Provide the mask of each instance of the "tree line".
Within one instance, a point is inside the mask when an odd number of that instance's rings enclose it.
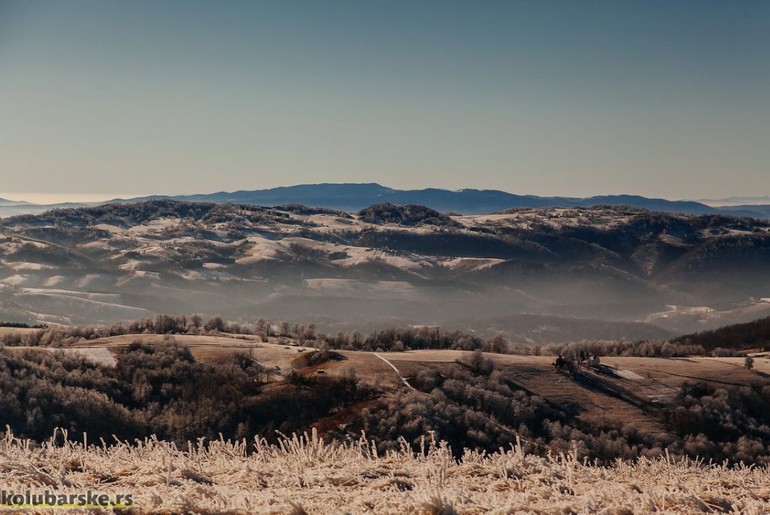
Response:
[[[38,346],[65,347],[81,341],[115,336],[151,334],[168,335],[213,335],[220,334],[253,335],[266,342],[272,337],[291,339],[303,345],[333,349],[378,352],[399,352],[425,349],[472,350],[504,354],[577,356],[586,354],[603,356],[678,357],[690,355],[737,356],[746,355],[740,349],[752,346],[770,335],[770,318],[746,325],[752,332],[733,326],[714,332],[699,333],[699,337],[682,337],[671,341],[643,340],[582,341],[559,344],[536,344],[511,342],[501,334],[488,338],[458,330],[445,330],[438,326],[423,326],[397,327],[371,331],[368,335],[358,331],[325,334],[319,331],[313,323],[294,323],[257,318],[254,322],[228,321],[219,316],[204,318],[199,315],[173,315],[159,314],[154,317],[102,326],[27,326],[19,323],[19,327],[37,327],[36,331],[8,332],[0,336],[0,343],[9,346]]]

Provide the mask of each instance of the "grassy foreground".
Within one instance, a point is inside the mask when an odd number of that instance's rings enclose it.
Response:
[[[255,452],[247,452],[246,442],[215,441],[183,449],[154,439],[115,445],[69,442],[61,432],[42,445],[7,434],[0,442],[0,485],[3,489],[66,492],[132,493],[135,501],[130,513],[431,513],[588,513],[624,514],[653,512],[680,513],[732,511],[755,514],[770,513],[770,468],[730,467],[664,459],[641,459],[637,464],[619,463],[611,467],[590,466],[567,456],[544,458],[524,454],[516,447],[488,455],[467,451],[461,461],[455,462],[447,448],[426,441],[424,450],[418,454],[404,450],[379,457],[366,439],[341,445],[327,445],[315,435],[285,437],[275,446],[258,440]]]

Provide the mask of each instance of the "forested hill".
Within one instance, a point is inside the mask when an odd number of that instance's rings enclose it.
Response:
[[[565,341],[580,327],[580,338],[665,337],[770,315],[770,291],[770,222],[722,215],[681,215],[614,206],[519,209],[488,215],[457,215],[418,205],[375,204],[356,213],[293,204],[269,208],[251,205],[157,200],[54,211],[0,220],[0,319],[32,323],[89,323],[133,319],[161,312],[220,314],[232,319],[256,315],[295,321],[312,321],[328,330],[373,329],[396,325],[453,324],[464,330],[501,331],[523,341]]]
[[[710,330],[682,336],[672,340],[677,343],[685,343],[703,346],[707,350],[714,349],[720,347],[728,349],[750,349],[759,348],[763,350],[770,350],[770,316],[750,322],[726,326],[715,330]]]

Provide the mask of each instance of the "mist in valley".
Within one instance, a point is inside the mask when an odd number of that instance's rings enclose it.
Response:
[[[355,213],[295,205],[271,208],[248,205],[192,203],[165,200],[61,210],[0,220],[0,318],[11,321],[54,324],[106,324],[162,314],[198,314],[248,322],[261,318],[313,324],[326,332],[380,329],[416,325],[433,325],[476,333],[484,338],[498,333],[515,342],[545,343],[587,339],[665,339],[680,334],[756,319],[770,312],[770,274],[763,264],[770,254],[770,223],[726,216],[666,214],[625,207],[517,209],[494,215],[446,215],[423,206],[379,204]]]

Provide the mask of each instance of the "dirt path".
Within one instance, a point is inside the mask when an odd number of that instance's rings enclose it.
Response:
[[[402,383],[408,388],[412,390],[416,390],[409,383],[407,380],[401,373],[396,366],[387,359],[377,353],[373,353],[374,355],[385,363],[391,368],[395,371]]]

